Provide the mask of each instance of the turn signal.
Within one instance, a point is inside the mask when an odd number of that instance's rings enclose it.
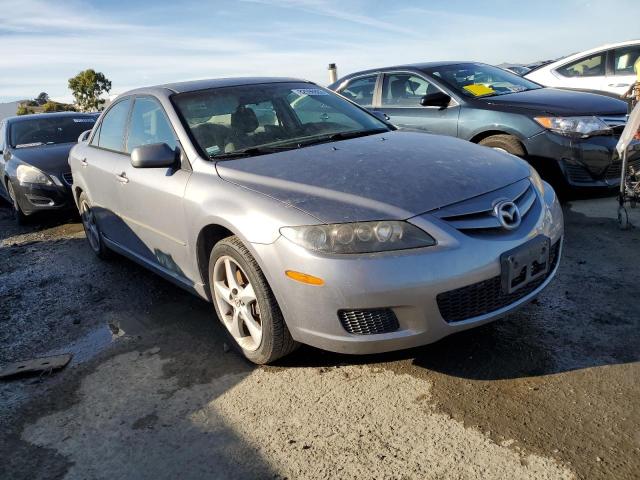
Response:
[[[316,286],[320,286],[324,285],[324,280],[320,278],[300,272],[289,270],[285,271],[285,275],[292,279],[297,281],[303,283]]]

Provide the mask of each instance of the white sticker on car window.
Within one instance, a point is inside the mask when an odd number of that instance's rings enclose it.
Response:
[[[95,119],[89,118],[75,118],[74,117],[73,122],[78,123],[95,123]]]
[[[292,91],[297,94],[299,95],[320,96],[325,95],[329,95],[327,92],[321,89],[315,88],[306,88],[304,89],[293,89]]]

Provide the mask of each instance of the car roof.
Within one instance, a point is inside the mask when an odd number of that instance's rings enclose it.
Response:
[[[399,65],[376,68],[354,72],[344,76],[337,80],[333,85],[337,85],[350,78],[367,74],[393,70],[426,70],[442,66],[462,64],[483,64],[483,62],[467,61],[435,61],[431,62],[425,62],[409,64],[403,64]]]
[[[168,95],[176,93],[183,93],[209,89],[236,86],[253,85],[269,83],[280,83],[295,82],[314,83],[306,80],[296,78],[278,77],[235,77],[232,78],[206,79],[165,84],[139,88],[122,93],[119,97],[134,94],[161,94]]]
[[[621,42],[605,44],[586,50],[585,50],[562,57],[533,69],[532,71],[546,69],[554,69],[558,65],[570,62],[588,55],[592,53],[597,53],[606,50],[623,47],[636,45],[640,45],[640,38],[635,40],[630,40]]]
[[[100,112],[52,112],[50,113],[41,113],[7,117],[6,119],[5,119],[7,123],[15,123],[25,121],[47,118],[74,117],[82,116],[83,117],[92,117],[97,118]]]

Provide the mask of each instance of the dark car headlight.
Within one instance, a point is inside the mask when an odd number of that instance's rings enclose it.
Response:
[[[280,229],[281,234],[290,241],[309,250],[325,253],[338,254],[346,254],[369,253],[417,248],[436,245],[435,239],[419,228],[407,222],[401,221],[377,221],[375,222],[366,222],[286,227]]]
[[[36,168],[29,165],[18,165],[16,172],[16,176],[20,184],[30,184],[53,185],[53,182],[50,177],[43,172]]]
[[[595,116],[559,117],[548,117],[535,117],[534,119],[538,124],[547,129],[565,136],[586,137],[596,134],[611,133],[611,128],[602,120]]]

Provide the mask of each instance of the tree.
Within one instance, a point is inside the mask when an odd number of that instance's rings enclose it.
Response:
[[[33,100],[35,101],[37,105],[41,106],[46,104],[46,103],[50,101],[49,96],[46,92],[42,92]]]
[[[105,100],[100,98],[101,95],[110,91],[111,87],[111,82],[103,74],[92,69],[88,69],[81,72],[69,80],[68,85],[72,92],[77,104],[82,111],[92,111],[99,110],[101,106],[105,103]]]
[[[43,106],[43,112],[48,113],[52,112],[73,111],[77,111],[73,105],[62,103],[56,102],[49,100]]]
[[[16,113],[16,115],[25,115],[32,114],[35,112],[31,109],[29,108],[27,108],[27,106],[23,104],[19,104]]]

